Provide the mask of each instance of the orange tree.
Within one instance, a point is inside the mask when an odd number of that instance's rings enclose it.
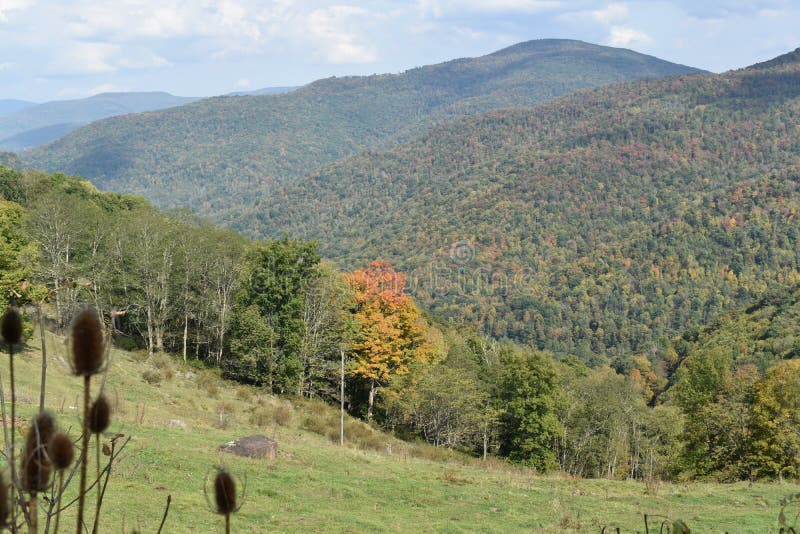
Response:
[[[407,373],[412,363],[430,361],[436,351],[429,339],[429,329],[413,299],[405,293],[406,277],[395,270],[389,262],[382,260],[375,260],[366,267],[346,275],[354,291],[355,303],[354,316],[357,330],[352,347],[353,360],[350,371],[351,375],[364,380],[369,389],[367,419],[372,418],[376,392],[379,387],[387,386],[395,376]]]

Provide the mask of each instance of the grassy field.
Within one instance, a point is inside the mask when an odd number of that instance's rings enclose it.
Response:
[[[558,476],[541,476],[494,461],[487,464],[426,446],[399,442],[354,420],[347,420],[348,447],[338,447],[338,413],[321,403],[301,402],[294,404],[220,379],[211,371],[194,369],[162,356],[146,360],[142,354],[115,351],[106,389],[115,410],[111,430],[132,437],[110,482],[101,523],[103,532],[156,532],[169,494],[173,500],[164,532],[223,532],[223,520],[209,510],[203,491],[205,479],[215,466],[224,465],[246,480],[246,501],[232,522],[232,532],[466,532],[599,532],[603,525],[621,526],[623,532],[644,532],[643,513],[685,520],[695,532],[777,532],[778,500],[787,493],[800,490],[793,484],[664,484],[649,487],[642,483],[599,480],[574,480]],[[69,375],[64,339],[50,335],[47,403],[64,427],[71,427],[75,437],[81,381]],[[16,358],[19,413],[30,416],[38,402],[41,358],[35,339],[27,351]],[[276,460],[249,460],[221,453],[216,448],[225,442],[254,433],[264,433],[279,441],[279,454]],[[71,513],[61,523],[74,529]],[[4,365],[1,377],[8,388],[8,371]],[[392,442],[392,455],[385,449]]]

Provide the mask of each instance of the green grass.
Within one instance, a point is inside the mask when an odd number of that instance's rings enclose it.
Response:
[[[168,494],[173,499],[165,532],[222,532],[224,521],[209,510],[203,492],[204,480],[214,467],[222,464],[246,480],[247,492],[243,508],[232,520],[232,532],[374,532],[379,531],[480,532],[599,532],[603,525],[620,526],[625,532],[644,531],[642,513],[658,514],[686,521],[695,532],[777,532],[778,501],[784,494],[798,490],[792,484],[663,484],[655,488],[633,481],[575,480],[560,476],[543,476],[496,461],[487,463],[421,445],[407,444],[379,433],[356,421],[348,421],[349,434],[359,439],[342,449],[327,436],[335,426],[336,410],[308,400],[295,404],[219,379],[212,371],[196,370],[162,358],[144,362],[141,355],[115,351],[106,390],[116,411],[110,431],[124,433],[132,438],[110,481],[101,523],[105,532],[133,531],[156,532]],[[63,338],[49,336],[48,405],[75,437],[80,381],[69,375]],[[38,402],[40,355],[33,339],[31,349],[17,357],[19,413],[30,416]],[[251,460],[220,453],[215,449],[226,441],[259,432],[279,440],[279,457],[274,460]],[[142,378],[147,371],[158,372],[162,381],[152,386]],[[74,509],[62,519],[62,525],[74,529]],[[7,390],[8,370],[4,367],[1,374]],[[386,454],[386,443],[392,441],[393,455]],[[87,501],[93,513],[94,495]]]

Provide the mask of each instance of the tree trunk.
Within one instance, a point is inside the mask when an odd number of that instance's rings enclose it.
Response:
[[[146,310],[147,334],[147,345],[148,357],[153,355],[154,340],[152,311],[149,303]]]
[[[368,401],[368,409],[367,420],[371,422],[373,415],[373,410],[374,402],[376,391],[376,385],[374,380],[371,380],[370,385],[370,389]]]
[[[185,313],[184,320],[183,342],[182,353],[184,362],[188,361],[187,360],[187,355],[188,333],[188,313]]]
[[[46,344],[46,337],[44,325],[44,318],[42,310],[42,304],[37,305],[37,311],[40,334],[41,342],[42,363],[41,370],[40,393],[40,412],[44,412],[45,408],[46,382],[47,365]]]

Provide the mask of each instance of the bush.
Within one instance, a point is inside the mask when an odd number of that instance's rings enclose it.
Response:
[[[293,409],[287,405],[281,404],[274,409],[272,414],[275,422],[281,426],[286,426],[290,421],[292,417],[293,413]]]
[[[216,398],[219,392],[219,380],[211,373],[202,373],[197,376],[196,383],[198,388],[206,392],[211,398]]]
[[[258,407],[253,409],[250,415],[250,423],[256,426],[261,427],[265,427],[270,424],[273,420],[273,411],[265,407]]]
[[[231,423],[235,422],[235,404],[229,401],[223,401],[218,403],[216,408],[217,416],[215,422],[215,426],[221,429],[225,429],[229,427]]]
[[[147,369],[142,373],[142,377],[145,382],[151,385],[155,385],[159,384],[162,380],[162,373],[155,369]]]

